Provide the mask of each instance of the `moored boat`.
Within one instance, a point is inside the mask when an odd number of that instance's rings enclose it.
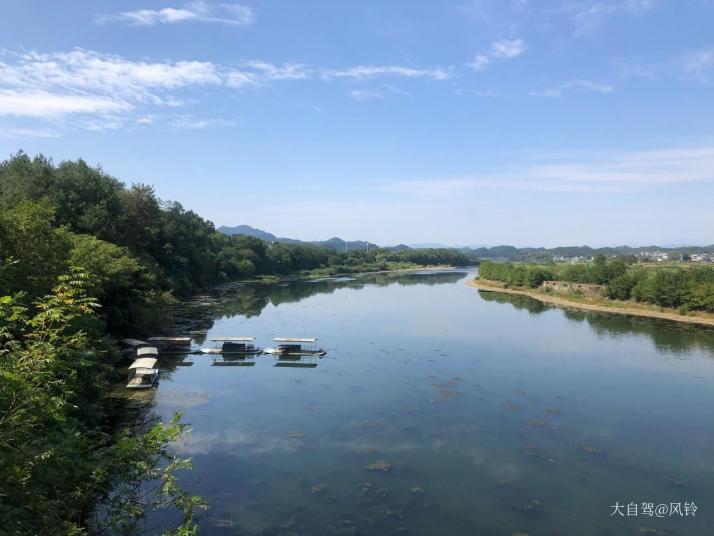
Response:
[[[255,345],[255,337],[215,337],[210,339],[214,343],[214,347],[210,348],[202,348],[201,352],[205,354],[229,354],[252,355],[260,354],[264,351]]]
[[[279,355],[291,355],[295,356],[312,355],[321,356],[326,354],[325,350],[316,346],[317,338],[297,338],[277,337],[273,339],[278,345],[274,348],[265,349],[266,353]]]
[[[132,389],[148,389],[155,385],[158,379],[159,371],[156,367],[157,359],[152,357],[140,357],[133,362],[129,367],[129,371],[128,382],[126,387]]]

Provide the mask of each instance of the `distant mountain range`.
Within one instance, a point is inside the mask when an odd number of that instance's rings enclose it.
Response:
[[[408,245],[402,244],[385,248],[395,251],[415,249],[436,248],[454,249],[474,259],[491,259],[515,261],[531,261],[536,262],[557,259],[589,258],[599,254],[608,256],[619,255],[637,255],[643,252],[662,252],[687,254],[700,253],[714,254],[714,245],[708,246],[678,246],[674,247],[650,246],[639,247],[623,246],[594,248],[587,246],[569,246],[550,248],[543,248],[529,247],[519,248],[508,245],[490,247],[480,246],[473,246],[451,247],[436,243],[417,243]],[[367,241],[346,241],[337,237],[322,241],[303,241],[291,238],[278,237],[269,232],[246,225],[241,225],[234,227],[220,226],[217,231],[230,235],[246,235],[256,237],[270,243],[275,242],[289,244],[309,244],[324,247],[329,247],[339,252],[378,248],[378,245]]]
[[[222,226],[217,229],[218,231],[228,235],[244,235],[256,237],[270,243],[297,244],[308,244],[323,247],[328,247],[340,252],[356,250],[374,249],[380,246],[367,241],[346,241],[337,237],[333,237],[327,240],[321,241],[303,241],[291,238],[279,237],[269,232],[246,225],[240,225],[234,227]]]

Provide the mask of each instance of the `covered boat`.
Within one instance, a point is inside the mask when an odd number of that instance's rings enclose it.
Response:
[[[262,353],[264,351],[255,345],[255,337],[247,337],[216,337],[209,339],[214,343],[214,347],[201,349],[202,353],[211,354],[232,354],[253,355]]]
[[[157,359],[152,357],[142,357],[135,360],[129,367],[128,383],[126,387],[132,389],[145,389],[150,388],[155,384],[158,379],[159,371],[156,367]]]
[[[325,350],[316,346],[317,338],[297,338],[277,337],[272,340],[278,345],[274,348],[269,348],[264,351],[267,353],[281,355],[291,355],[295,356],[310,355],[314,355],[321,356],[326,354]]]

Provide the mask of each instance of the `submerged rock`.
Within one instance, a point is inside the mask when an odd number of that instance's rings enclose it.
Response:
[[[319,494],[323,492],[328,489],[328,485],[324,483],[319,483],[311,488],[311,494],[316,495],[314,494]]]
[[[379,471],[386,472],[391,469],[391,464],[385,460],[382,459],[372,463],[365,465],[364,468],[371,471]]]
[[[591,445],[586,443],[582,443],[579,447],[582,451],[588,454],[593,455],[602,455],[603,453],[604,452],[600,449]]]

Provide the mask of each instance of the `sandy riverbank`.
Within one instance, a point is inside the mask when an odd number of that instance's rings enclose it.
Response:
[[[570,296],[554,293],[546,293],[537,289],[522,289],[504,288],[500,282],[478,279],[469,281],[468,285],[481,291],[504,293],[508,294],[529,296],[542,302],[565,308],[571,308],[590,311],[638,316],[662,319],[673,321],[714,327],[714,314],[698,312],[685,315],[679,313],[675,310],[664,310],[657,306],[626,301],[609,300],[603,304],[604,298],[599,299],[582,296]]]

